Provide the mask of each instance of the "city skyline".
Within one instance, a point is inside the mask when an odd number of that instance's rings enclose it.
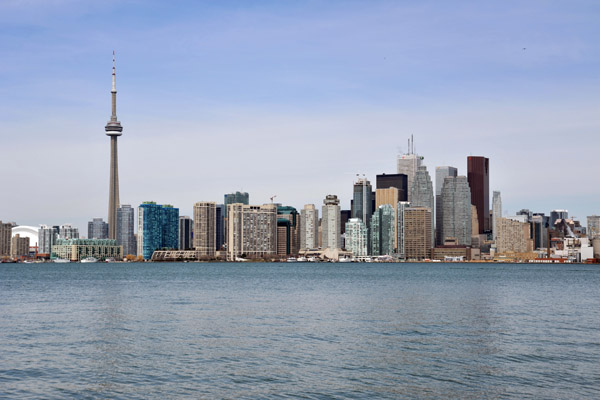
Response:
[[[412,7],[391,2],[320,4],[302,2],[290,7],[268,2],[251,6],[236,2],[219,5],[204,3],[166,10],[160,2],[148,2],[138,16],[139,5],[133,2],[94,4],[64,0],[46,4],[36,1],[0,4],[1,49],[11,62],[2,65],[0,112],[6,134],[2,138],[5,151],[0,164],[4,171],[17,167],[18,174],[2,174],[0,185],[7,190],[0,209],[0,220],[35,226],[73,223],[82,232],[93,217],[106,219],[108,148],[104,133],[111,50],[119,53],[119,112],[129,132],[120,142],[121,202],[135,205],[150,200],[174,205],[190,216],[197,201],[220,201],[223,194],[238,190],[250,193],[252,204],[265,204],[276,194],[276,202],[302,209],[305,204],[320,204],[327,193],[339,196],[341,209],[349,209],[355,175],[363,174],[373,183],[377,174],[395,174],[397,155],[407,151],[406,138],[414,134],[417,151],[430,172],[442,164],[457,167],[459,175],[466,175],[466,157],[479,155],[490,159],[490,191],[501,191],[505,216],[523,208],[545,213],[564,208],[581,221],[598,212],[595,203],[599,193],[584,172],[594,161],[595,136],[600,124],[595,117],[599,82],[592,70],[600,58],[591,40],[600,28],[590,24],[599,13],[593,2],[581,2],[575,7],[539,2],[498,6],[451,7],[435,1]],[[103,23],[109,14],[119,26],[107,33]],[[446,36],[458,23],[451,18],[472,22]],[[495,30],[515,28],[503,38]],[[136,15],[129,27],[119,22]],[[418,24],[431,18],[440,25]],[[584,171],[572,172],[573,165],[581,165]],[[563,27],[562,36],[552,31],[555,27]],[[202,148],[198,158],[190,149]],[[284,142],[295,150],[282,151]]]

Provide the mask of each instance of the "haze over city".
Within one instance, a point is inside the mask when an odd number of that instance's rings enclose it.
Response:
[[[597,213],[599,190],[594,180],[600,123],[598,116],[600,85],[597,17],[600,5],[592,1],[563,2],[545,1],[488,3],[427,1],[421,2],[244,2],[179,2],[175,5],[156,1],[9,1],[0,3],[0,48],[4,61],[0,66],[0,117],[3,127],[0,187],[4,187],[0,219],[26,225],[73,223],[82,229],[92,217],[107,217],[109,142],[103,128],[110,116],[112,50],[116,51],[118,114],[124,130],[119,142],[120,203],[136,206],[146,199],[177,206],[181,215],[190,215],[193,203],[202,200],[222,202],[223,194],[238,190],[250,192],[250,204],[268,203],[275,194],[275,201],[300,208],[307,203],[321,204],[326,194],[336,194],[348,209],[356,173],[373,180],[376,174],[396,172],[396,156],[407,150],[407,139],[414,134],[416,149],[431,173],[440,165],[455,165],[464,176],[469,154],[490,158],[490,190],[501,190],[505,214],[524,208],[544,212],[563,207],[579,219]]]

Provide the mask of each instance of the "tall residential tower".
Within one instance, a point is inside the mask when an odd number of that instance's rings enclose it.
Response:
[[[110,120],[105,127],[106,135],[110,137],[111,143],[110,173],[109,194],[108,219],[109,230],[108,235],[110,239],[117,239],[117,210],[120,206],[119,193],[118,168],[118,161],[117,138],[122,135],[122,128],[121,123],[117,120],[116,109],[116,84],[115,61],[114,50],[113,52],[112,85],[111,95],[112,97],[112,112]]]

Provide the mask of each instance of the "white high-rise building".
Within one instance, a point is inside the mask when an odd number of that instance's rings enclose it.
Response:
[[[265,204],[261,206],[249,205],[245,205],[240,203],[228,204],[227,219],[227,254],[229,260],[234,260],[238,257],[259,258],[267,256],[273,256],[277,254],[277,206],[273,204]]]
[[[79,233],[78,228],[71,226],[73,225],[67,224],[65,224],[60,226],[59,231],[59,238],[62,239],[79,239]]]
[[[334,250],[340,248],[341,236],[341,227],[340,223],[341,219],[341,210],[339,204],[339,200],[336,195],[327,195],[323,202],[322,211],[322,246],[324,249],[328,248]]]
[[[214,256],[216,251],[216,202],[198,202],[194,204],[193,217],[193,246],[197,251],[199,256]]]
[[[346,224],[345,229],[345,247],[347,251],[351,251],[355,257],[367,256],[368,241],[367,228],[364,222],[358,218],[350,218]]]
[[[52,246],[55,244],[58,237],[58,228],[45,225],[41,225],[38,230],[38,234],[39,244],[38,253],[43,254],[50,254],[52,250]]]
[[[498,228],[498,219],[502,217],[502,210],[501,191],[493,191],[492,208],[492,218],[493,218],[492,222],[493,240],[497,242]]]
[[[397,173],[407,175],[408,195],[407,193],[408,200],[410,203],[412,194],[411,191],[412,186],[419,167],[422,165],[422,161],[423,157],[419,156],[416,154],[404,154],[398,156],[397,163]]]
[[[600,237],[600,216],[597,215],[587,216],[587,234],[590,239],[594,239]]]
[[[308,204],[301,210],[300,237],[300,249],[316,249],[318,246],[319,238],[318,234],[319,228],[319,221],[318,210],[314,204]]]

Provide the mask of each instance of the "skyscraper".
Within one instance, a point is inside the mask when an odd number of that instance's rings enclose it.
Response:
[[[395,241],[396,215],[395,208],[389,204],[383,204],[376,209],[371,220],[371,249],[372,255],[392,255],[394,251]]]
[[[473,232],[473,235],[482,234],[490,230],[489,217],[489,159],[481,156],[468,156],[467,161],[468,180],[471,193],[471,204],[477,207],[478,232]]]
[[[446,238],[455,238],[458,245],[471,246],[472,225],[471,216],[472,215],[471,196],[470,190],[466,176],[449,176],[445,178],[443,187],[441,193],[441,208],[443,216],[442,225],[440,230],[441,236],[441,240],[440,244],[443,245]]]
[[[123,256],[132,255],[137,255],[137,245],[135,237],[135,212],[131,205],[121,205],[117,210],[117,245],[123,246]]]
[[[421,166],[423,158],[415,153],[414,146],[414,142],[412,136],[409,140],[407,153],[398,156],[397,163],[397,174],[405,174],[407,177],[407,185],[408,193],[406,201],[412,202],[411,196],[412,196],[411,189],[413,185],[413,182],[419,167]]]
[[[88,222],[88,239],[104,239],[108,238],[108,223],[104,222],[102,218],[93,218],[93,220]]]
[[[399,201],[407,201],[409,189],[408,182],[408,176],[404,174],[387,174],[383,173],[385,174],[376,175],[376,189],[383,189],[394,188],[398,189]]]
[[[350,218],[345,227],[346,233],[345,246],[346,250],[352,252],[355,257],[367,256],[368,252],[367,240],[368,242],[367,228],[363,221],[358,218]]]
[[[427,170],[426,166],[422,165],[418,167],[418,169],[414,179],[411,191],[411,207],[427,207],[431,212],[431,217],[432,219],[430,224],[432,229],[431,232],[432,236],[430,245],[434,243],[434,234],[433,227],[434,223],[433,219],[434,201],[434,193],[431,178]]]
[[[282,256],[297,255],[300,248],[300,215],[294,207],[288,206],[277,206],[277,229],[278,233],[277,242],[277,254]]]
[[[58,238],[58,227],[50,227],[46,225],[41,225],[38,231],[39,244],[38,253],[41,254],[50,254],[53,246]]]
[[[15,225],[14,223],[3,223],[0,219],[0,256],[10,256],[11,247],[12,229]]]
[[[431,209],[426,207],[409,207],[404,210],[404,234],[405,258],[412,260],[422,260],[430,257],[432,245],[432,225],[431,227],[432,216]]]
[[[121,123],[117,120],[116,109],[116,84],[115,61],[114,50],[113,53],[112,84],[111,96],[112,98],[112,112],[110,120],[105,127],[106,135],[110,137],[111,141],[110,175],[109,192],[108,219],[109,231],[108,235],[110,239],[116,239],[117,233],[116,218],[117,210],[120,205],[119,194],[118,165],[118,157],[117,138],[122,135],[122,128]]]
[[[193,247],[192,239],[193,235],[193,220],[188,216],[179,216],[179,250],[187,250]]]
[[[322,211],[322,246],[324,249],[328,248],[334,250],[340,248],[341,233],[340,220],[341,210],[339,204],[339,200],[336,195],[327,195],[323,202]]]
[[[410,206],[410,202],[398,202],[396,210],[396,246],[396,252],[399,258],[404,259],[406,258],[405,249],[405,226],[404,222],[405,214],[405,210]]]
[[[59,231],[59,238],[62,239],[78,239],[79,237],[79,233],[78,228],[71,226],[73,225],[67,224],[65,224],[60,226]]]
[[[230,204],[240,203],[246,205],[250,204],[249,203],[249,195],[247,192],[243,192],[235,191],[237,192],[229,193],[224,195],[224,218],[227,218],[227,206]]]
[[[352,216],[352,218],[358,218],[362,220],[368,228],[370,225],[370,221],[373,211],[373,196],[371,183],[365,178],[358,178],[353,187]]]
[[[197,202],[194,206],[194,247],[200,256],[214,256],[216,249],[216,202]]]
[[[498,226],[498,218],[502,218],[502,210],[501,191],[493,191],[492,208],[492,224],[493,240],[495,241],[497,240]]]
[[[594,215],[587,217],[587,234],[590,239],[594,239],[600,237],[600,216]]]
[[[224,204],[217,204],[216,209],[216,251],[220,250],[223,246],[225,242],[224,231],[225,231],[224,222],[224,215],[226,207]]]
[[[444,240],[442,236],[443,213],[442,202],[442,198],[441,194],[444,183],[444,179],[447,177],[456,177],[458,172],[457,168],[450,166],[437,166],[435,174],[435,220],[436,242],[437,245],[442,245]]]
[[[300,249],[316,249],[318,246],[319,238],[318,234],[319,226],[319,221],[318,210],[314,204],[308,204],[301,210],[300,237]]]
[[[168,249],[173,250],[178,249],[178,228],[179,210],[170,205],[159,205],[154,202],[144,202],[138,208],[138,232],[137,243],[138,245],[137,254],[147,260],[151,258],[154,251],[162,249]]]
[[[228,204],[227,251],[228,259],[233,261],[237,257],[242,257],[257,258],[276,255],[277,251],[277,206],[273,204],[266,204],[261,206],[245,205],[240,203]]]
[[[560,219],[568,219],[568,210],[552,210],[550,214],[550,228],[554,228],[554,224],[555,225],[557,220]]]

